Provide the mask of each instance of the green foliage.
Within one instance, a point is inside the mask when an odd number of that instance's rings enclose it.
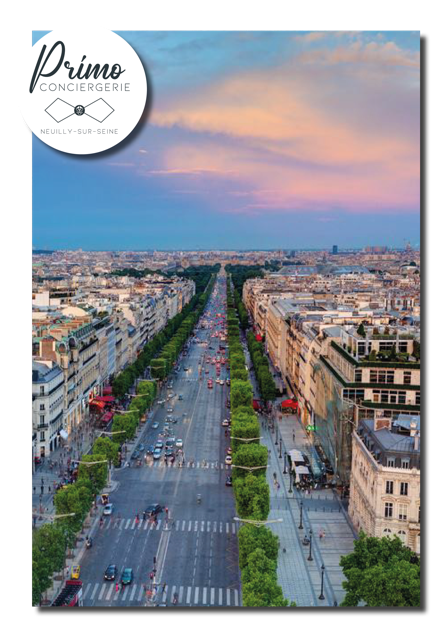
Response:
[[[99,464],[89,465],[81,463],[79,467],[78,480],[86,480],[90,482],[95,495],[99,493],[106,483],[108,472],[108,466],[107,461]],[[104,455],[84,455],[82,458],[82,462],[99,462],[105,460]]]
[[[262,549],[268,558],[276,563],[277,561],[279,546],[279,538],[271,530],[264,526],[258,527],[249,524],[245,524],[238,530],[239,548],[239,559],[241,571],[248,565],[250,554],[257,549]]]
[[[237,380],[233,380],[231,386],[231,391],[230,395],[232,411],[237,408],[243,406],[252,406],[252,402],[253,396],[251,383],[249,382]]]
[[[252,473],[258,476],[265,476],[266,471],[268,456],[267,448],[257,443],[252,443],[239,446],[236,452],[233,456],[233,465],[242,466],[250,468],[259,467],[261,468],[252,471],[236,468],[233,469],[233,473],[234,477],[243,477],[250,473]]]
[[[361,336],[361,337],[365,337],[366,335],[366,333],[365,328],[363,323],[361,322],[358,326],[357,330],[357,334]]]
[[[420,607],[420,562],[418,557],[396,537],[369,537],[362,531],[358,540],[354,541],[354,552],[341,558],[340,564],[347,580],[342,584],[347,593],[341,606],[350,607],[358,606],[360,602],[364,602],[365,606],[376,607]]]
[[[105,459],[111,462],[112,464],[117,465],[119,460],[119,444],[111,441],[108,437],[100,437],[95,440],[92,450],[93,454]]]
[[[41,527],[33,532],[32,553],[32,602],[33,606],[38,605],[44,592],[52,586],[52,575],[64,567],[65,560],[66,544],[64,535],[58,528],[51,524],[45,524]]]
[[[244,477],[236,478],[233,484],[238,515],[242,518],[247,518],[257,520],[266,520],[268,516],[270,508],[269,487],[264,477],[251,474]]]

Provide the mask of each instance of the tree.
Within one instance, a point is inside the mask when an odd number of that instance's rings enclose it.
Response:
[[[258,548],[262,549],[268,558],[276,563],[277,561],[279,545],[279,538],[271,530],[264,526],[257,527],[250,524],[244,524],[239,530],[238,534],[239,548],[239,564],[242,571],[247,565],[250,554]]]
[[[107,481],[108,467],[107,462],[103,462],[102,464],[98,464],[90,465],[80,463],[78,478],[80,479],[86,479],[90,481],[95,495],[103,488]],[[106,459],[101,455],[84,455],[82,458],[82,462],[100,462]]]
[[[366,333],[365,328],[363,323],[361,322],[358,326],[357,331],[358,335],[362,336],[360,337],[365,337],[366,335]]]
[[[358,539],[354,542],[354,552],[341,558],[340,565],[347,580],[342,584],[347,593],[341,606],[358,606],[360,602],[364,602],[365,606],[380,607],[420,607],[420,562],[418,556],[405,546],[397,536],[380,538],[368,536],[362,531]]]
[[[166,360],[161,358],[157,358],[150,361],[151,372],[152,376],[156,379],[161,380],[165,379],[167,372],[167,364]]]
[[[93,446],[92,453],[106,459],[112,464],[117,465],[119,460],[119,449],[120,445],[111,441],[108,437],[101,437],[96,439]]]
[[[268,456],[267,448],[257,443],[242,444],[233,456],[233,464],[237,467],[246,467],[251,468],[260,467],[253,471],[237,468],[233,468],[233,477],[242,477],[250,473],[257,475],[265,475],[266,471]]]
[[[253,397],[252,388],[251,384],[248,382],[237,380],[232,382],[230,395],[231,399],[231,403],[232,411],[238,407],[243,406],[251,406]]]
[[[32,554],[33,561],[32,568],[32,604],[36,605],[40,603],[42,593],[52,585],[52,576],[56,571],[60,571],[64,566],[65,561],[66,543],[63,533],[53,524],[44,524],[41,528],[35,531],[33,535]]]
[[[236,478],[233,484],[233,488],[237,506],[237,512],[240,517],[258,520],[266,520],[268,516],[270,508],[269,486],[264,477],[251,474],[244,477]]]

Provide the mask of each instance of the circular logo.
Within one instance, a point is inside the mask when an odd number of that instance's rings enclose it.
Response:
[[[141,118],[147,100],[147,81],[143,66],[135,51],[123,38],[112,32],[75,33],[55,30],[37,41],[31,50],[31,58],[25,72],[22,100],[25,120],[34,134],[48,145],[64,152],[76,154],[91,154],[100,152],[115,146],[130,134]]]

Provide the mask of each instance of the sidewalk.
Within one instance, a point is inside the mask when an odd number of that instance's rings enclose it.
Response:
[[[278,414],[274,409],[273,430],[268,429],[268,417],[259,416],[263,441],[269,451],[269,466],[266,477],[270,487],[271,505],[269,520],[282,518],[284,522],[268,525],[280,540],[277,575],[285,597],[302,607],[333,606],[344,599],[345,592],[341,585],[345,578],[339,565],[340,557],[352,552],[355,533],[339,499],[331,489],[311,489],[306,495],[293,486],[290,494],[290,478],[286,462],[287,473],[283,473],[285,468],[284,454],[293,449],[298,449],[308,454],[310,458],[315,454],[304,428],[297,415],[282,415],[280,420]],[[311,554],[312,560],[308,560],[310,547],[301,544],[305,535],[309,536],[312,530],[312,545]],[[257,384],[253,371],[249,371],[250,379],[255,392]],[[324,567],[323,600],[318,598],[321,592],[322,564]],[[302,503],[302,530],[300,528],[300,503]],[[275,428],[278,428],[278,444],[275,445],[276,437]],[[318,537],[321,530],[325,533],[323,538]],[[246,356],[247,363],[250,368],[250,357]],[[280,459],[280,445],[282,454]]]

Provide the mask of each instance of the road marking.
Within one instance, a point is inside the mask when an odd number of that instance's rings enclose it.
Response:
[[[238,607],[239,605],[239,593],[237,589],[234,589],[235,605],[236,606]]]
[[[93,600],[97,590],[99,587],[99,583],[96,583],[94,587],[91,595],[91,599]]]
[[[205,527],[205,523],[203,520],[201,523],[201,532],[204,532]]]
[[[148,529],[149,523],[148,521],[145,521],[144,528],[145,531]]]
[[[125,588],[127,587],[123,588],[122,586],[123,595],[122,597],[122,601],[125,601],[127,598],[128,592],[130,588],[131,587]]]
[[[83,598],[87,598],[87,595],[92,585],[90,582],[85,589],[85,590],[83,594]]]
[[[131,519],[128,519],[126,522],[125,529],[129,529],[128,528],[131,522]]]
[[[231,606],[231,593],[230,588],[227,588],[226,591],[226,602],[227,606]]]
[[[207,532],[208,534],[211,530],[212,523],[209,521],[207,521]]]
[[[161,521],[158,521],[157,523],[156,530],[159,530],[161,526],[162,522],[161,524]]]
[[[204,587],[203,590],[203,599],[202,603],[205,604],[207,604],[207,587]]]
[[[195,587],[194,604],[196,604],[198,603],[199,595],[199,587]]]
[[[183,522],[182,520],[182,531],[186,530],[185,529],[186,523],[185,519]]]
[[[236,534],[236,524],[234,523],[231,524],[232,532],[234,534]]]
[[[194,531],[197,532],[198,530],[198,525],[199,525],[198,521],[195,521],[194,527]]]
[[[190,532],[192,528],[192,521],[189,521],[188,531]]]
[[[144,586],[143,583],[140,587],[139,592],[137,598],[137,599],[139,602],[142,598],[144,591]]]
[[[212,607],[214,605],[215,597],[215,588],[211,588],[210,599],[210,603]]]
[[[219,606],[222,606],[222,601],[223,595],[222,590],[223,592],[222,588],[219,588]]]
[[[190,605],[191,597],[191,586],[188,586],[187,590],[186,603],[186,604]]]
[[[134,583],[131,594],[129,599],[132,600],[134,599],[135,591],[136,593],[137,585],[135,584]]]
[[[229,532],[230,526],[229,528],[229,524],[230,523],[226,522],[226,531],[227,535]]]
[[[162,597],[162,603],[166,603],[168,595],[168,588],[165,588],[167,589],[163,592]]]
[[[100,601],[103,598],[104,592],[108,584],[104,583],[100,591],[98,598]]]
[[[109,590],[108,590],[106,595],[105,598],[106,600],[110,600],[114,586],[113,582],[110,586]]]
[[[176,592],[176,587],[174,584],[171,589],[171,595],[170,602],[173,602],[174,596]]]
[[[135,518],[132,523],[131,530],[134,530],[136,526]]]
[[[215,521],[213,524],[213,532],[216,533],[217,531],[217,524],[219,524]]]
[[[223,531],[223,524],[221,521],[219,524],[219,532],[222,533]]]
[[[118,601],[118,599],[120,595],[120,591],[118,591],[116,590],[113,598],[115,602],[117,599]]]
[[[184,588],[182,585],[179,589],[179,604],[183,603],[182,602],[183,595],[184,589]]]

